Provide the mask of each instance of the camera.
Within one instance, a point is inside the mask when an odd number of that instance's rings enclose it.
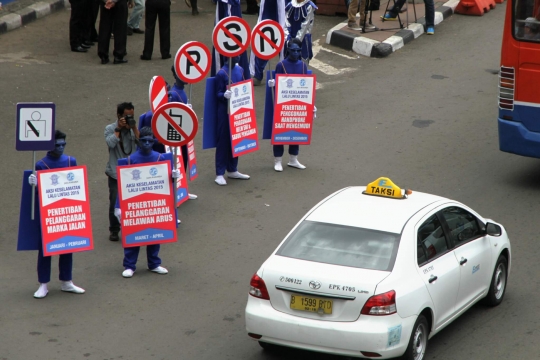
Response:
[[[134,127],[136,124],[135,120],[133,115],[125,115],[125,117],[124,117],[126,122],[130,127]]]

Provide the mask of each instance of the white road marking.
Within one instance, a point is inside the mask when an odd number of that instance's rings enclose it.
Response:
[[[353,68],[343,68],[339,69],[325,63],[321,61],[316,59],[316,56],[323,47],[319,44],[319,39],[313,42],[312,50],[313,52],[313,59],[309,62],[309,66],[310,66],[328,75],[339,75],[344,73],[353,71]]]

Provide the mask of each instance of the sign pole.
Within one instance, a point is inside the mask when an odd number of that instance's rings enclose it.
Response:
[[[190,82],[189,87],[189,94],[188,103],[192,104],[192,85]]]
[[[32,185],[31,205],[31,220],[34,220],[35,206],[35,185]],[[33,155],[32,169],[32,173],[35,177],[36,174],[35,167],[35,151],[32,151]]]
[[[232,57],[230,57],[229,60],[229,74],[228,79],[229,77],[228,86],[228,90],[229,90],[231,85],[232,69]],[[230,99],[226,99],[228,100],[228,112],[230,115]]]
[[[270,80],[273,80],[272,69],[271,64],[271,60],[268,60],[268,64],[270,77]],[[274,83],[274,88],[271,89],[272,103],[274,103],[274,95],[275,89],[275,85]]]
[[[173,146],[172,148],[173,152],[173,170],[177,170],[177,151],[178,147],[177,146]],[[174,200],[174,204],[176,204],[177,194],[177,183],[176,179],[173,179],[173,188]],[[175,208],[175,212],[177,212],[177,211],[176,205]],[[177,219],[177,213],[176,214],[175,213]]]

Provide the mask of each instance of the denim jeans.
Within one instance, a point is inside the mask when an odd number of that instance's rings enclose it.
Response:
[[[426,27],[433,26],[434,26],[435,9],[434,4],[434,0],[424,0],[425,5],[425,9]],[[405,2],[405,0],[396,0],[394,5],[389,11],[390,15],[394,17],[396,17],[401,9]]]
[[[127,26],[133,29],[138,29],[145,9],[144,0],[135,0],[134,2],[135,4],[133,8],[132,12],[127,22]]]

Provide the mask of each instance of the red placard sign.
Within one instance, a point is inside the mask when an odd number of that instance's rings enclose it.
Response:
[[[150,107],[153,113],[157,108],[168,102],[168,96],[166,84],[165,80],[160,76],[154,76],[151,81],[149,87],[149,93]]]
[[[42,241],[44,256],[48,256],[92,250],[93,246],[92,228],[86,166],[74,167],[37,171],[40,200],[40,206]]]
[[[176,73],[180,79],[187,83],[195,83],[205,78],[211,67],[211,59],[209,50],[203,43],[196,41],[190,41],[180,47],[175,57],[174,65]]]
[[[258,58],[265,60],[269,60],[279,54],[283,47],[285,42],[285,37],[284,30],[278,22],[268,19],[260,22],[253,28],[251,38],[252,46],[252,50]]]
[[[152,119],[152,127],[154,135],[162,144],[172,146],[178,146],[186,144],[194,138],[198,129],[198,120],[196,114],[190,107],[185,104],[177,102],[171,102],[163,105],[154,112]]]
[[[184,161],[188,161],[189,179],[190,181],[194,181],[198,176],[197,161],[195,148],[193,140],[188,143],[188,157],[189,158]]]
[[[117,167],[119,193],[118,194],[121,213],[122,239],[123,247],[130,247],[173,242],[177,242],[175,207],[171,174],[171,168],[169,160],[159,162],[121,166]]]
[[[313,119],[313,112],[315,100],[315,88],[316,80],[315,75],[290,75],[278,74],[276,77],[274,119],[271,142],[273,144],[280,145],[290,144],[307,145],[311,142]]]
[[[184,167],[184,161],[188,161],[182,158],[182,152],[180,147],[176,147],[176,169],[180,171],[180,177],[176,179],[176,195],[175,206],[178,207],[183,203],[189,199],[188,194],[188,187],[187,178]],[[173,147],[166,146],[165,148],[167,152],[173,153]]]
[[[232,145],[232,153],[233,157],[241,156],[255,151],[259,149],[254,101],[253,86],[253,80],[251,79],[232,84],[229,88],[232,93],[230,100],[230,108],[229,121]]]
[[[228,57],[233,57],[242,54],[249,46],[251,34],[248,23],[242,18],[234,16],[230,16],[223,19],[217,23],[213,31],[213,44],[216,50],[222,55]]]

